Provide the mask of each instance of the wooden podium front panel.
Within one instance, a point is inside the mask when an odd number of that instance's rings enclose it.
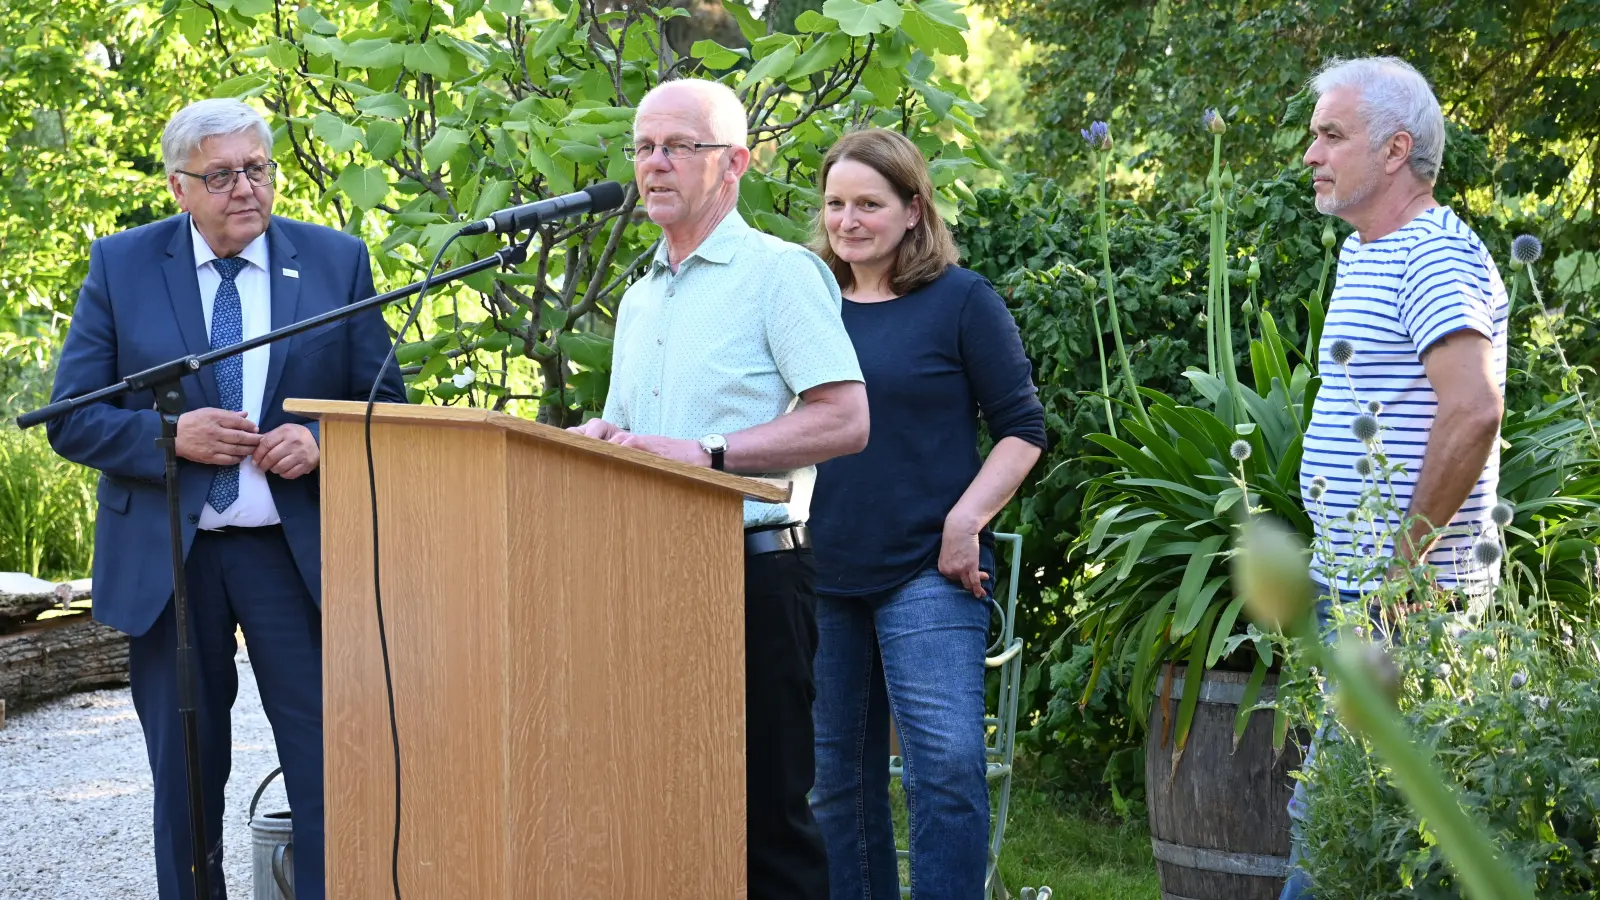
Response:
[[[502,898],[527,895],[506,888],[503,829],[506,810],[504,739],[506,718],[503,683],[506,661],[505,501],[504,486],[506,435],[495,430],[376,422],[372,436],[381,520],[384,613],[400,735],[403,790],[400,884],[406,898]],[[338,900],[379,900],[391,897],[394,767],[372,582],[372,521],[361,422],[330,418],[322,425],[325,745],[328,897]]]
[[[508,876],[514,896],[534,898],[718,899],[746,897],[742,500],[736,495],[575,450],[515,439],[508,443],[509,577],[513,586],[508,622],[513,642],[509,672]]]

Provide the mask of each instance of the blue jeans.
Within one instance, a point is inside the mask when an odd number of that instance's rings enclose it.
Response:
[[[901,743],[909,817],[912,897],[976,900],[982,896],[988,859],[989,809],[984,738],[984,665],[991,606],[931,568],[895,590],[864,597],[818,597],[819,646],[815,666],[818,693],[814,706],[817,775],[811,803],[827,848],[832,900],[892,900],[899,897],[899,881],[888,789],[889,718],[892,713]]]

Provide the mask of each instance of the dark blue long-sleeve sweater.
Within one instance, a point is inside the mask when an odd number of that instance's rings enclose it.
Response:
[[[829,461],[819,467],[810,519],[818,575],[817,591],[832,595],[868,594],[895,588],[938,562],[945,518],[979,472],[978,427],[980,412],[994,441],[1015,436],[1043,449],[1047,441],[1043,414],[1015,321],[986,278],[954,265],[934,281],[897,299],[872,303],[843,302],[842,316],[863,370],[871,418],[870,440],[863,452]],[[984,567],[992,572],[992,537],[986,528],[982,536]]]

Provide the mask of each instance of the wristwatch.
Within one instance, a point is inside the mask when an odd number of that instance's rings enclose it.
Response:
[[[699,440],[700,447],[711,456],[711,468],[720,471],[725,470],[724,458],[727,447],[727,440],[722,434],[709,434]]]

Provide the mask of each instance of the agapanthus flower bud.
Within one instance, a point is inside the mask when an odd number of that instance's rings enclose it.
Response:
[[[1204,125],[1211,133],[1219,135],[1224,134],[1227,129],[1227,123],[1219,112],[1213,108],[1207,108],[1204,113],[1202,119]]]
[[[1097,120],[1093,122],[1089,128],[1081,130],[1082,137],[1092,148],[1103,151],[1111,149],[1112,143],[1107,122]]]
[[[1241,311],[1246,315],[1254,315],[1254,304],[1248,299],[1241,304]]]
[[[1373,462],[1370,456],[1363,455],[1354,461],[1354,469],[1358,475],[1364,478],[1372,475],[1374,470]]]
[[[1538,261],[1542,256],[1542,242],[1532,234],[1522,234],[1513,239],[1511,247],[1512,259],[1519,264],[1528,265]]]
[[[1373,400],[1369,400],[1366,405],[1367,411],[1373,415],[1379,415],[1382,411],[1383,407],[1381,402],[1375,399]]]
[[[1352,420],[1350,427],[1352,434],[1365,444],[1369,444],[1377,438],[1380,428],[1377,418],[1369,413],[1364,413]]]
[[[1512,675],[1510,682],[1512,689],[1520,689],[1526,685],[1528,677],[1524,671],[1518,671]]]
[[[1224,170],[1221,174],[1220,185],[1224,192],[1231,190],[1235,183],[1235,178],[1231,170]]]
[[[1254,282],[1260,279],[1261,273],[1261,268],[1259,262],[1256,258],[1252,257],[1246,273],[1246,278],[1247,282]]]
[[[1496,565],[1501,560],[1502,552],[1499,542],[1482,537],[1473,546],[1473,557],[1481,565],[1487,567]]]
[[[1248,460],[1251,456],[1252,448],[1248,441],[1240,439],[1235,441],[1230,445],[1229,452],[1232,459],[1241,462]]]
[[[1204,312],[1197,313],[1195,321],[1198,327],[1204,328],[1208,323],[1208,314]]]
[[[1325,224],[1321,237],[1322,244],[1325,250],[1334,248],[1336,240],[1336,233],[1330,218]]]
[[[1346,365],[1353,360],[1355,353],[1353,345],[1348,339],[1339,339],[1332,342],[1329,349],[1330,357],[1335,364],[1342,366]]]
[[[1511,504],[1502,501],[1495,504],[1491,509],[1491,521],[1497,526],[1503,528],[1510,524],[1514,517],[1514,509]]]

